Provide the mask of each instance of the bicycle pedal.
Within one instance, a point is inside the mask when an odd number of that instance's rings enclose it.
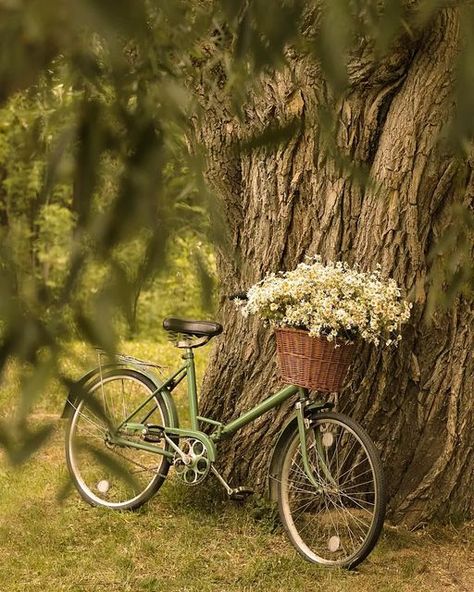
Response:
[[[145,434],[147,435],[143,435],[142,438],[145,442],[156,443],[160,443],[162,440],[162,436],[161,436],[158,434]]]
[[[144,429],[142,433],[142,439],[147,442],[155,443],[159,443],[163,438],[164,430],[163,426],[155,424],[147,424]]]
[[[254,494],[254,490],[253,490],[249,488],[240,486],[241,487],[234,488],[230,494],[229,492],[229,499],[233,500],[234,501],[244,501],[248,497],[253,494]]]

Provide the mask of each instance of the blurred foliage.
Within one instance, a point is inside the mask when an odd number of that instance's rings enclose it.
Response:
[[[203,314],[203,307],[212,308],[212,254],[207,238],[211,229],[220,228],[203,175],[206,154],[192,139],[191,124],[207,116],[193,92],[200,85],[208,101],[221,101],[225,94],[236,115],[241,115],[248,91],[257,92],[259,74],[284,66],[289,45],[317,60],[331,90],[327,105],[321,105],[321,116],[327,115],[327,129],[331,131],[330,105],[351,85],[348,64],[351,53],[365,47],[381,58],[403,34],[412,37],[425,28],[445,4],[438,0],[414,2],[406,0],[276,0],[269,5],[267,0],[27,0],[0,0],[0,374],[11,358],[38,368],[23,380],[24,401],[38,395],[53,376],[61,374],[57,360],[65,341],[78,335],[90,343],[113,351],[120,333],[155,335],[163,314]],[[468,2],[462,8],[465,43],[459,55],[457,92],[459,109],[451,130],[451,138],[461,155],[471,154],[474,113],[474,46],[472,42],[473,6]],[[451,268],[434,287],[439,290],[454,279],[454,293],[465,292],[473,272],[458,271],[470,266],[469,257],[451,259]],[[463,238],[442,247],[434,258],[438,263],[446,248],[470,250],[471,216],[457,216],[454,234]],[[271,129],[248,141],[248,148],[279,140],[296,127],[292,124],[283,130]],[[45,434],[28,433],[24,457]],[[26,426],[29,404],[19,406],[17,424]],[[10,435],[6,426],[0,429],[2,445],[8,446]]]
[[[165,334],[162,328],[162,319],[166,316],[175,316],[183,318],[202,318],[211,317],[214,310],[216,283],[214,254],[211,244],[205,240],[200,240],[192,234],[171,238],[168,244],[167,255],[169,262],[143,290],[139,300],[136,319],[135,336],[147,339],[163,340]]]

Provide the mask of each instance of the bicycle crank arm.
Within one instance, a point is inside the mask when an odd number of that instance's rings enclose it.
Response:
[[[164,437],[166,441],[175,451],[178,454],[185,465],[188,465],[190,462],[189,456],[182,451],[167,435],[168,434],[164,433]]]
[[[243,500],[250,495],[251,495],[255,492],[251,489],[246,487],[241,486],[234,488],[231,487],[220,474],[214,466],[211,466],[211,471],[216,477],[226,491],[229,497],[234,500],[239,501]]]

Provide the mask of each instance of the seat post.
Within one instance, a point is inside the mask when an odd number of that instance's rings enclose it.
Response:
[[[187,347],[182,359],[186,360],[187,374],[188,395],[191,429],[198,430],[198,422],[197,418],[198,414],[198,407],[197,390],[196,377],[193,348]]]

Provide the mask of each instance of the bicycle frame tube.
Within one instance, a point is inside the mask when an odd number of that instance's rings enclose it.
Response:
[[[117,432],[126,424],[131,430],[140,431],[143,427],[143,423],[138,424],[130,422],[153,398],[160,390],[172,387],[186,377],[188,384],[187,389],[191,429],[164,428],[166,433],[178,436],[191,436],[195,433],[194,437],[210,439],[208,448],[214,450],[213,445],[221,439],[230,437],[236,432],[272,409],[280,405],[298,392],[302,401],[307,400],[308,394],[306,390],[294,385],[288,385],[276,393],[268,397],[251,409],[227,424],[203,417],[198,414],[198,402],[194,354],[192,349],[188,348],[183,356],[186,363],[169,378],[128,416],[117,428]],[[151,443],[130,441],[115,434],[112,438],[114,443],[124,446],[128,446],[170,456],[169,452]],[[216,427],[210,437],[205,435],[199,428],[200,421]],[[305,439],[302,437],[303,451],[306,472],[310,473],[307,463],[307,453],[305,449]],[[301,418],[299,418],[300,430],[304,429],[302,423],[302,415],[300,410]]]
[[[300,387],[289,385],[276,393],[265,399],[260,403],[234,420],[222,426],[222,429],[214,431],[211,437],[214,441],[231,436],[240,429],[253,421],[268,411],[276,407],[293,395],[300,391]]]
[[[188,399],[190,416],[191,426],[192,430],[197,431],[199,430],[198,421],[198,408],[197,393],[196,376],[194,360],[194,354],[192,349],[189,347],[183,357],[186,362],[186,368],[188,388]]]
[[[302,390],[299,386],[288,385],[276,393],[266,398],[260,403],[234,420],[226,424],[203,417],[199,416],[198,411],[198,403],[196,377],[194,358],[194,354],[192,348],[188,348],[183,356],[185,364],[170,377],[139,406],[117,427],[117,431],[130,422],[135,415],[141,411],[153,398],[160,391],[175,383],[176,377],[180,382],[186,375],[187,381],[188,399],[191,429],[192,431],[199,432],[199,422],[201,421],[218,427],[212,434],[211,438],[214,442],[231,436],[240,429],[253,421],[268,411],[278,406],[290,397],[298,392],[303,396]]]
[[[186,429],[172,428],[167,428],[165,427],[163,431],[166,435],[176,436],[193,437],[203,442],[205,445],[209,455],[210,462],[214,462],[216,458],[216,452],[214,442],[205,434],[199,431],[195,431]],[[113,436],[109,439],[111,443],[121,446],[139,449],[163,455],[173,459],[175,453],[168,451],[163,448],[152,443],[137,441],[132,441],[119,436]],[[141,424],[136,424],[137,431],[140,431],[142,427]]]
[[[172,384],[181,381],[187,371],[187,363],[177,371],[168,379],[156,390],[142,403],[116,428],[117,431],[121,429],[125,424],[129,423],[131,419],[145,407],[161,390],[165,389]],[[177,381],[174,380],[181,374]]]
[[[188,395],[191,426],[193,431],[199,431],[198,420],[198,406],[197,395],[196,376],[193,350],[189,347],[183,357],[185,364],[180,368],[155,391],[145,400],[117,427],[117,431],[130,422],[160,391],[169,387],[173,388],[173,386],[182,380],[186,375],[188,386]]]
[[[289,398],[299,392],[300,400],[296,406],[297,421],[301,444],[304,469],[311,483],[319,489],[320,485],[314,477],[309,464],[305,433],[306,429],[304,414],[303,410],[308,402],[308,394],[307,390],[295,385],[289,385],[264,400],[234,420],[226,424],[205,417],[201,417],[198,413],[198,403],[194,353],[192,349],[188,348],[183,356],[186,363],[170,377],[126,418],[117,428],[117,432],[125,425],[133,431],[141,432],[144,426],[144,420],[140,423],[133,423],[129,421],[140,412],[153,398],[158,392],[169,387],[172,389],[179,382],[186,377],[188,384],[188,399],[191,429],[180,429],[163,427],[166,434],[181,437],[194,437],[204,441],[209,454],[211,463],[215,461],[216,453],[214,444],[224,438],[230,437],[236,432],[272,409],[280,405]],[[117,445],[140,449],[163,455],[170,459],[174,458],[174,453],[152,443],[132,441],[122,437],[117,434],[113,434],[110,441]],[[216,428],[212,434],[208,436],[198,429],[201,421]],[[325,466],[322,454],[318,447],[318,452],[321,458],[323,470],[327,478],[332,479],[329,471]]]

